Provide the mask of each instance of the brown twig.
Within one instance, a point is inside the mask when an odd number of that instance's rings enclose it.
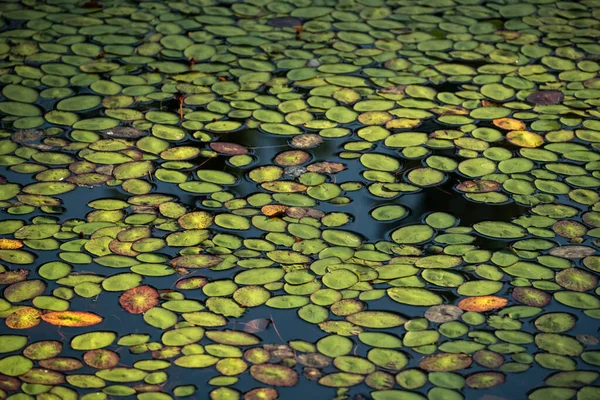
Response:
[[[274,320],[271,313],[270,314],[270,319],[274,329],[276,333],[280,340],[284,343],[286,343],[285,341],[280,334],[277,328]]]

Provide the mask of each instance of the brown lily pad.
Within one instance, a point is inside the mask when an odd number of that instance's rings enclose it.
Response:
[[[0,388],[1,390],[10,391],[18,391],[21,386],[21,382],[16,378],[1,374],[0,375]]]
[[[46,135],[43,131],[32,129],[26,129],[24,130],[18,130],[12,134],[11,140],[16,143],[25,144],[34,142],[40,139]]]
[[[247,148],[241,145],[235,143],[225,142],[214,142],[209,145],[211,149],[217,152],[222,154],[233,155],[245,155],[249,152]]]
[[[431,307],[426,311],[424,316],[428,320],[432,322],[439,323],[443,323],[453,321],[459,319],[464,312],[458,307],[453,305],[436,305]]]
[[[24,269],[19,269],[17,270],[7,271],[0,273],[0,284],[11,284],[19,282],[26,280],[29,274],[29,271]]]
[[[132,387],[139,393],[149,393],[162,392],[162,385],[141,383],[142,384],[137,384]]]
[[[597,277],[582,269],[578,268],[569,268],[562,270],[555,275],[555,279],[558,284],[566,289],[579,292],[583,292],[595,289],[598,284],[598,279]]]
[[[552,255],[559,257],[575,259],[590,256],[596,253],[595,249],[586,246],[574,245],[567,246],[563,246],[555,247],[548,252]]]
[[[316,209],[305,207],[299,207],[293,206],[286,209],[286,215],[291,218],[302,219],[300,218],[309,217],[317,219],[322,218],[325,214],[323,211]]]
[[[312,164],[307,167],[307,170],[311,172],[335,174],[342,171],[346,168],[344,164],[340,163],[334,163],[325,161],[327,162],[321,162]]]
[[[394,94],[401,95],[405,93],[406,85],[396,85],[394,86],[389,86],[378,90],[379,93],[386,94]]]
[[[301,354],[297,356],[298,362],[303,365],[308,367],[319,368],[324,368],[332,364],[332,359],[329,357],[319,353],[304,353],[306,354]]]
[[[595,346],[599,344],[600,344],[600,339],[597,337],[593,335],[589,334],[578,334],[577,333],[576,338],[580,343],[587,345]]]
[[[138,138],[145,135],[142,130],[132,127],[116,127],[108,130],[101,131],[101,134],[106,137],[113,138]]]
[[[515,287],[512,292],[512,295],[514,299],[523,304],[534,307],[542,307],[550,303],[551,299],[551,295],[541,290],[531,287]]]
[[[261,211],[265,216],[272,217],[280,217],[285,216],[288,206],[282,205],[266,205],[261,207]]]
[[[529,102],[538,105],[548,105],[557,104],[561,103],[564,99],[564,95],[561,91],[553,90],[545,90],[530,94],[526,99]]]
[[[267,21],[268,24],[272,26],[282,28],[287,27],[289,28],[302,25],[302,21],[299,19],[291,17],[275,17],[277,18],[272,18]]]
[[[317,134],[302,134],[294,137],[291,141],[291,146],[295,148],[312,148],[317,146],[323,142],[323,138]]]
[[[65,357],[58,357],[39,361],[39,365],[43,368],[59,371],[72,371],[77,370],[83,367],[83,363],[75,358]]]
[[[481,372],[475,373],[467,377],[466,382],[467,386],[474,389],[487,389],[503,384],[505,381],[505,376],[503,373],[492,371]]]

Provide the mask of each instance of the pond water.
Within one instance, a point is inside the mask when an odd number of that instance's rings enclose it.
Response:
[[[596,2],[434,0],[136,1],[10,0],[0,6],[0,398],[23,400],[211,398],[215,400],[322,399],[600,400],[600,291],[598,287],[600,220],[600,78],[600,4]]]

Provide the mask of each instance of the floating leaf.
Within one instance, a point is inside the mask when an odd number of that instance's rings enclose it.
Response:
[[[11,313],[6,319],[6,324],[9,328],[14,329],[27,329],[33,327],[37,325],[41,322],[41,312],[34,308],[24,308]]]
[[[419,367],[427,371],[445,372],[458,370],[468,368],[472,362],[471,356],[464,354],[455,354],[443,353],[440,354],[428,356],[422,359],[419,363]]]
[[[545,142],[542,136],[538,134],[528,131],[518,130],[516,131],[512,131],[507,134],[506,137],[508,141],[517,146],[525,148],[536,148],[541,146]]]
[[[120,358],[118,354],[109,350],[101,349],[97,350],[92,350],[87,352],[83,355],[83,359],[85,363],[93,368],[100,369],[107,369],[115,367],[119,362]]]
[[[9,239],[2,238],[1,240],[0,238],[0,249],[4,250],[9,249],[9,250],[18,249],[22,247],[23,247],[23,243],[19,240]]]
[[[487,372],[481,372],[473,374],[467,377],[466,382],[467,386],[471,388],[478,389],[487,389],[503,384],[505,381],[505,375],[502,373],[489,371]]]
[[[438,305],[431,307],[426,311],[424,315],[427,320],[438,323],[443,323],[456,320],[460,318],[463,312],[459,307],[451,305]]]
[[[477,297],[471,297],[465,298],[458,303],[458,307],[465,311],[474,312],[483,312],[501,308],[505,307],[508,303],[507,299],[495,296],[479,296]]]
[[[584,292],[596,288],[598,284],[598,278],[582,269],[576,268],[568,268],[556,273],[555,279],[558,284],[567,289],[579,292]]]
[[[442,297],[428,290],[419,288],[392,288],[387,290],[388,295],[395,301],[404,304],[419,306],[431,306],[441,304],[443,301]]]
[[[159,300],[159,294],[155,289],[147,285],[143,285],[132,289],[130,289],[123,293],[119,298],[119,302],[126,311],[133,314],[141,314],[149,310],[157,305]]]
[[[103,321],[103,317],[102,317],[90,312],[78,311],[58,311],[47,313],[41,315],[41,319],[52,325],[74,327],[81,327],[95,325],[100,323]]]
[[[462,182],[455,187],[458,190],[462,192],[473,193],[485,193],[497,191],[502,187],[498,182],[486,180],[472,180]]]
[[[297,373],[292,369],[283,365],[269,364],[261,364],[259,365],[253,365],[250,369],[251,376],[258,381],[268,385],[288,387],[286,386],[295,386],[297,383],[299,378]]]
[[[542,307],[548,304],[551,300],[551,296],[545,292],[534,288],[526,287],[517,287],[513,289],[512,294],[513,298],[519,302],[525,304],[529,306],[538,307]]]
[[[533,103],[537,105],[546,105],[557,104],[561,103],[564,99],[564,95],[562,92],[555,90],[545,90],[530,94],[526,99],[528,102]]]

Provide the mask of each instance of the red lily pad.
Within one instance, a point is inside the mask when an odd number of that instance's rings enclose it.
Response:
[[[249,152],[247,148],[241,145],[235,143],[225,142],[214,142],[209,145],[211,149],[217,152],[222,154],[233,155],[245,155]]]
[[[141,314],[149,310],[157,305],[159,301],[159,294],[157,290],[147,285],[143,285],[128,290],[121,295],[119,299],[119,302],[124,309],[130,313],[135,314]]]
[[[563,246],[555,247],[549,251],[550,254],[558,257],[569,258],[573,259],[582,258],[595,254],[595,249],[586,246],[574,245],[569,245],[567,246]]]

